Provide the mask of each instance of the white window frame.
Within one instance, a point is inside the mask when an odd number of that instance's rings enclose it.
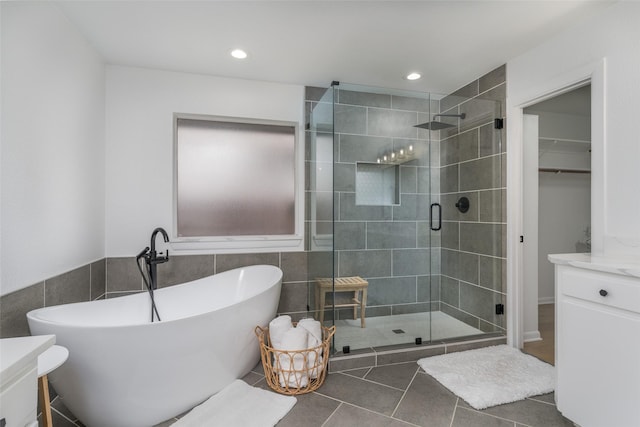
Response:
[[[172,160],[173,168],[173,228],[175,232],[171,244],[171,248],[184,254],[237,253],[275,252],[304,251],[304,246],[304,141],[300,136],[300,126],[299,122],[208,115],[179,113],[173,113],[173,156]],[[232,122],[251,124],[260,124],[280,126],[292,126],[294,130],[294,197],[295,201],[294,220],[294,234],[288,235],[225,236],[185,237],[177,237],[178,223],[177,213],[178,209],[178,170],[177,166],[178,150],[177,131],[179,119]]]

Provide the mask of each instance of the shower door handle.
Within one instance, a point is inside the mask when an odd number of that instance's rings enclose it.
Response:
[[[436,231],[440,230],[442,225],[442,219],[441,221],[442,213],[442,206],[438,203],[432,203],[430,207],[430,226],[431,230]],[[438,213],[437,226],[434,226],[434,207],[437,207]]]

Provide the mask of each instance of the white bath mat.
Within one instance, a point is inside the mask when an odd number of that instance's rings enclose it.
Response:
[[[290,411],[297,401],[296,397],[283,395],[250,386],[240,379],[235,381],[200,405],[191,410],[188,414],[172,425],[172,427],[236,426],[241,427],[272,427]]]
[[[517,349],[505,345],[501,345],[419,359],[418,363],[424,370],[456,395],[463,399],[475,409],[482,409],[493,406],[517,401],[532,396],[552,392],[555,384],[555,368],[548,364],[532,356],[523,353]]]

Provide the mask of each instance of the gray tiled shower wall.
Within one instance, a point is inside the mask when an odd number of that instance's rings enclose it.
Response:
[[[443,210],[443,224],[441,238],[441,310],[469,324],[487,332],[503,332],[505,328],[505,315],[495,315],[495,305],[506,302],[506,148],[505,140],[506,129],[494,130],[494,118],[504,118],[506,78],[506,66],[501,66],[441,100],[440,107],[443,113],[466,114],[465,119],[458,122],[458,126],[440,132],[441,202]],[[462,195],[470,200],[470,210],[465,213],[459,212],[455,205]]]

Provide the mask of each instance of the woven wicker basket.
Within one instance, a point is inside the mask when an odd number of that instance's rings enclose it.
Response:
[[[279,393],[287,395],[295,395],[308,393],[317,390],[323,383],[326,376],[330,349],[330,341],[335,332],[335,325],[329,328],[322,326],[323,339],[321,344],[316,347],[298,351],[287,351],[274,349],[271,345],[268,328],[255,327],[255,333],[258,338],[260,346],[261,359],[265,374],[266,381],[270,388]]]

